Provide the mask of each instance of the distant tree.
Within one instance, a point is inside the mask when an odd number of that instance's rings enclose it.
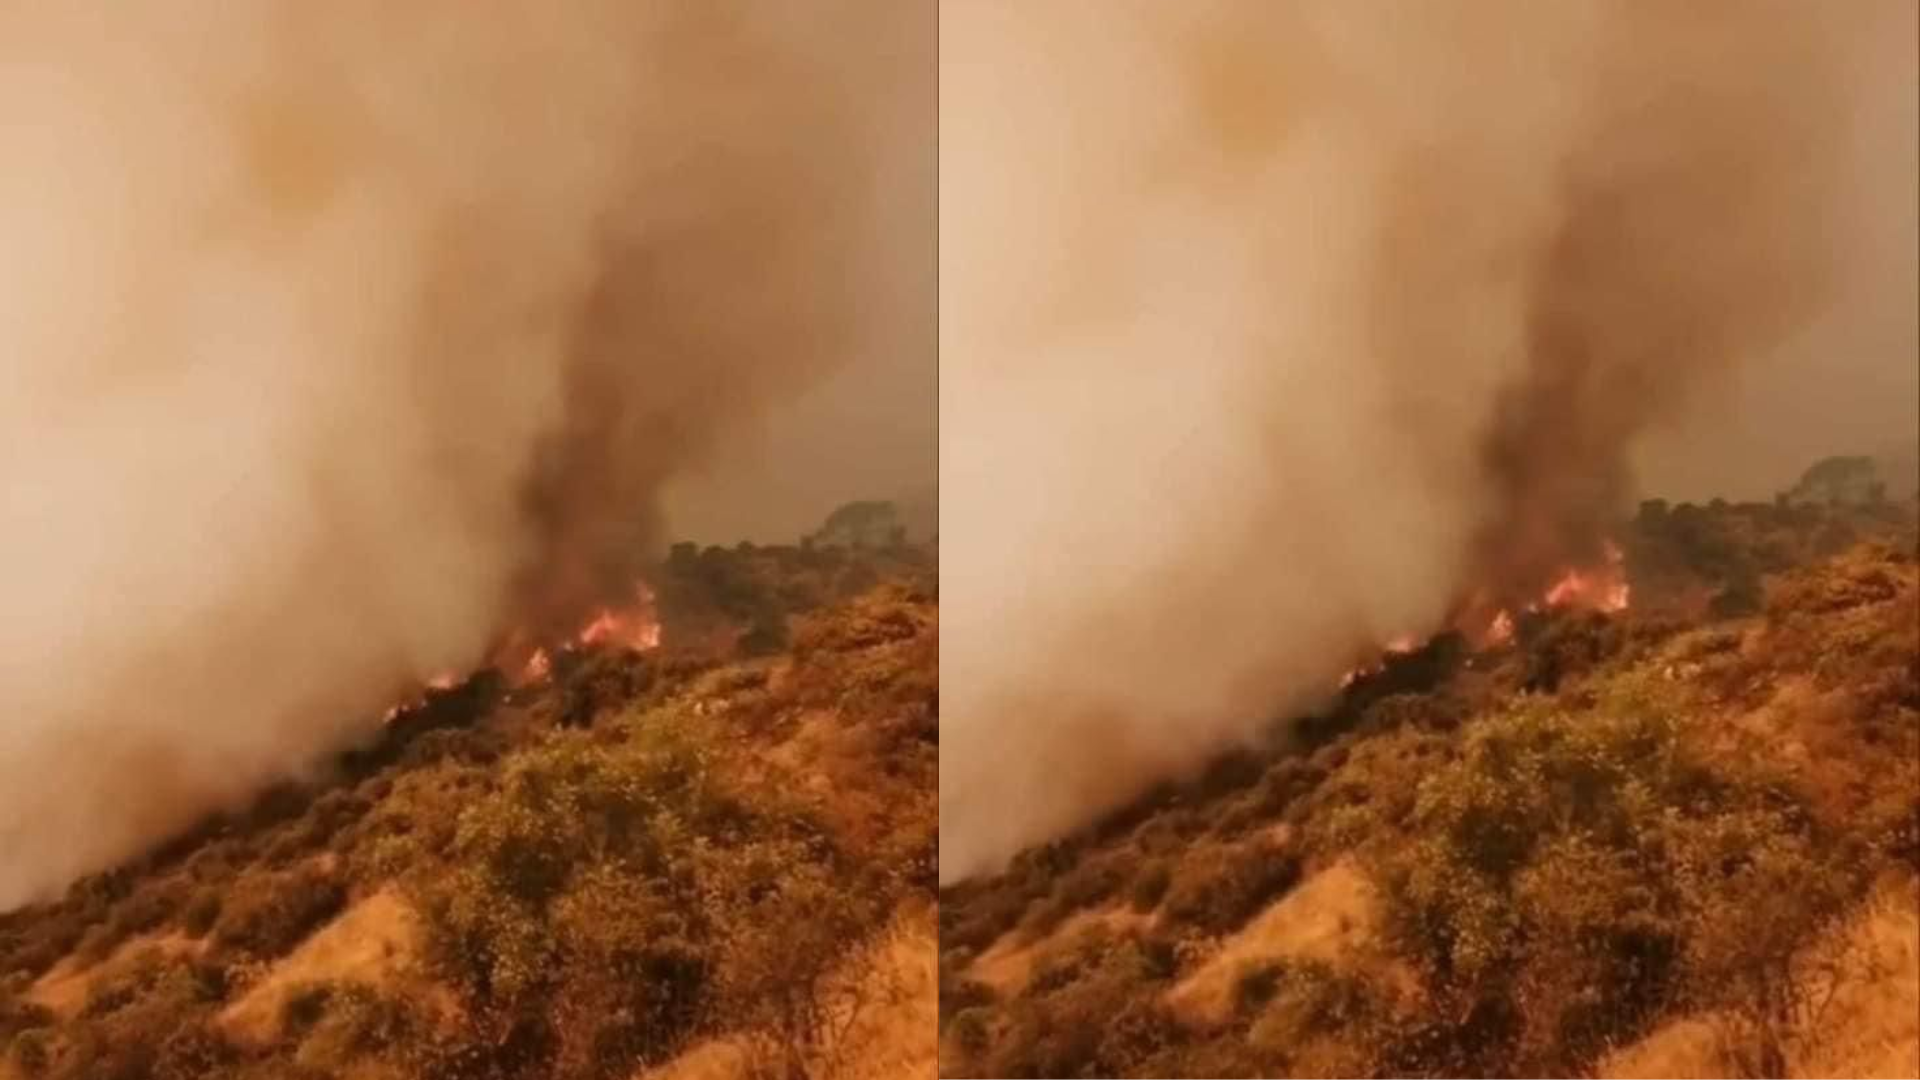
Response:
[[[835,544],[858,548],[879,547],[889,542],[897,528],[901,528],[896,505],[890,501],[855,501],[843,505],[832,512],[820,528],[809,537],[815,544],[826,545]]]
[[[1880,485],[1877,468],[1872,458],[1861,456],[1835,456],[1818,461],[1806,471],[1795,486],[1785,494],[1792,502],[1854,505],[1872,502],[1876,484],[1884,497],[1884,485]]]

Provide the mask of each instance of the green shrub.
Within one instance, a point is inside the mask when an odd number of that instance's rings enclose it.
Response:
[[[1404,833],[1385,829],[1371,856],[1388,896],[1389,932],[1417,964],[1445,1009],[1515,1017],[1500,1053],[1527,1069],[1564,1072],[1639,1031],[1657,1012],[1682,998],[1725,1005],[1722,990],[1746,1001],[1780,975],[1779,963],[1830,918],[1854,883],[1788,790],[1762,776],[1720,773],[1685,742],[1671,718],[1673,705],[1650,680],[1622,678],[1588,713],[1570,713],[1550,702],[1530,703],[1471,727],[1465,753],[1420,783],[1416,809]]]
[[[623,1077],[674,1055],[703,1022],[778,1034],[782,1046],[808,1045],[820,1035],[826,972],[847,958],[884,909],[882,895],[896,880],[840,867],[836,850],[806,816],[770,792],[743,798],[721,783],[698,736],[705,729],[670,713],[620,718],[596,733],[566,732],[508,760],[499,787],[473,801],[460,816],[447,865],[416,876],[412,884],[428,917],[433,954],[497,1045],[519,1039],[519,1055],[561,1075]]]

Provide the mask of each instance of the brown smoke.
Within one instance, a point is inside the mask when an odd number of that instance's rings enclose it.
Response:
[[[506,627],[562,625],[611,588],[628,589],[634,562],[662,538],[661,488],[872,343],[868,328],[904,250],[926,255],[931,231],[895,237],[873,212],[876,184],[900,155],[931,155],[931,132],[905,139],[886,101],[932,62],[927,19],[882,1],[507,0],[491,4],[272,1],[245,5],[9,5],[0,16],[0,126],[12,144],[0,187],[0,345],[5,367],[7,600],[0,664],[0,909],[41,894],[367,732],[393,696],[437,671],[474,666]]]
[[[1837,293],[1858,279],[1872,229],[1843,204],[1872,188],[1896,222],[1913,192],[1912,154],[1856,140],[1859,118],[1905,107],[1875,96],[1890,84],[1913,88],[1912,4],[1670,6],[1651,3],[1263,4],[1253,0],[1088,5],[1058,2],[951,5],[942,14],[941,270],[943,637],[942,871],[950,879],[981,871],[1324,695],[1360,649],[1437,629],[1469,588],[1533,595],[1554,571],[1589,558],[1641,483],[1631,458],[1647,434],[1709,413],[1734,376],[1834,312]],[[1912,367],[1912,350],[1880,354],[1881,368]],[[1823,358],[1803,353],[1794,370],[1815,378]],[[1861,320],[1911,319],[1882,307]]]

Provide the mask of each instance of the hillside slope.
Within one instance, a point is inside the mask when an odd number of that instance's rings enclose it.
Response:
[[[942,891],[941,1061],[943,1076],[1920,1075],[1920,1037],[1908,1011],[1919,1000],[1920,824],[1920,582],[1912,503],[1820,507],[1778,504],[1647,506],[1619,538],[1632,582],[1632,607],[1617,614],[1548,611],[1520,616],[1513,640],[1476,650],[1449,634],[1358,676],[1322,714],[1275,726],[1269,742],[1217,760],[1204,777],[1165,786],[1078,836],[1023,854],[1003,875]]]
[[[374,746],[343,756],[318,781],[273,791],[245,812],[211,821],[140,863],[78,883],[61,901],[0,916],[0,1077],[105,1080],[486,1078],[797,1075],[863,1077],[859,1062],[878,1059],[932,1072],[937,742],[937,610],[928,552],[744,548],[681,552],[657,575],[666,646],[643,652],[588,646],[554,655],[550,678],[515,689],[489,670],[398,713]]]

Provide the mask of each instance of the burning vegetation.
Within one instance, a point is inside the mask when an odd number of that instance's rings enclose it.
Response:
[[[1024,851],[1004,873],[942,890],[942,1073],[947,1076],[1920,1076],[1920,656],[1920,503],[1864,489],[1858,497],[1705,505],[1647,502],[1590,563],[1551,573],[1522,599],[1463,604],[1447,630],[1425,640],[1394,639],[1310,716],[1279,718],[1255,739],[1060,840]]]
[[[596,649],[639,654],[661,647],[662,633],[652,588],[641,582],[634,586],[632,602],[625,606],[599,606],[576,632],[557,642],[534,642],[530,633],[518,630],[505,636],[504,643],[492,650],[492,658],[482,670],[503,674],[514,689],[523,689],[551,679],[556,654],[569,657]],[[430,677],[421,691],[390,706],[382,716],[383,723],[393,723],[400,715],[423,704],[429,692],[448,691],[476,676],[463,676],[449,672]]]
[[[1493,600],[1487,591],[1478,592],[1451,621],[1449,633],[1461,636],[1476,649],[1489,650],[1513,645],[1516,632],[1516,609],[1522,618],[1535,619],[1550,612],[1593,612],[1611,615],[1628,610],[1632,593],[1621,548],[1610,539],[1601,543],[1603,557],[1596,565],[1563,569],[1537,597],[1515,608]],[[1424,644],[1409,634],[1390,638],[1379,650],[1381,656],[1373,662],[1351,670],[1341,676],[1340,687],[1350,687],[1359,679],[1382,671],[1387,658],[1418,652]]]

